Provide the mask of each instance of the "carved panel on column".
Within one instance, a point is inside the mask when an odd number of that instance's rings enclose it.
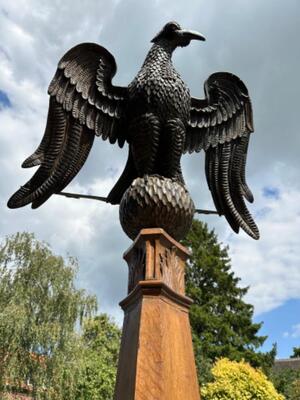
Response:
[[[173,246],[170,248],[166,248],[159,253],[159,262],[161,278],[162,281],[177,293],[184,294],[185,290],[184,276],[185,264],[183,260],[178,257],[177,253],[177,249]]]
[[[161,229],[157,228],[143,229],[128,251],[123,255],[128,264],[129,270],[129,277],[128,294],[132,291],[141,280],[160,280],[174,291],[182,295],[185,295],[184,273],[185,267],[185,262],[189,255],[188,251],[181,245],[172,238]]]
[[[145,263],[146,255],[145,248],[141,247],[136,247],[138,248],[133,248],[128,257],[126,261],[127,261],[129,269],[128,289],[128,293],[130,293],[135,287],[138,283],[140,281],[145,279]]]

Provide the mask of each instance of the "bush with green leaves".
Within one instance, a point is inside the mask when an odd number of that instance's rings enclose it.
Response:
[[[300,400],[300,370],[289,368],[285,368],[283,369],[277,369],[272,371],[270,377],[274,385],[278,392],[283,394],[287,400]]]
[[[300,398],[300,379],[295,379],[291,384],[288,390],[288,395],[287,399],[290,400],[299,400]]]
[[[113,396],[117,367],[121,333],[119,328],[111,321],[107,315],[102,314],[94,318],[88,319],[84,322],[82,338],[83,349],[80,373],[77,386],[78,388],[76,400],[111,400]]]

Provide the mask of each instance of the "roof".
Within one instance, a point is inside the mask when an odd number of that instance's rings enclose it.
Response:
[[[289,369],[300,370],[300,358],[290,358],[288,359],[279,359],[275,360],[273,368],[275,369],[273,370]]]

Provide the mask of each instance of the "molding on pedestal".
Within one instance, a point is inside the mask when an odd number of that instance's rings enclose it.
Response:
[[[190,306],[193,302],[189,297],[179,294],[174,291],[162,281],[154,280],[147,280],[145,281],[140,281],[133,291],[122,301],[119,304],[125,312],[132,306],[134,306],[136,302],[140,300],[143,296],[152,297],[160,296],[164,298],[168,301],[180,306],[188,313]]]

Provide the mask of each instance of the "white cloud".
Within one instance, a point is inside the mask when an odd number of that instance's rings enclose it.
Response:
[[[102,309],[111,312],[120,320],[121,313],[117,304],[126,294],[127,268],[120,255],[131,244],[119,227],[117,208],[91,201],[65,199],[53,196],[41,209],[33,211],[27,207],[19,210],[7,210],[6,205],[7,198],[32,175],[32,170],[20,170],[20,164],[37,146],[43,131],[47,112],[47,86],[54,72],[57,62],[65,51],[76,43],[87,41],[100,42],[115,55],[119,68],[115,83],[127,85],[140,67],[153,35],[168,19],[178,19],[186,28],[199,29],[208,39],[206,43],[179,50],[174,57],[176,66],[190,87],[193,95],[201,95],[203,82],[214,70],[229,70],[241,75],[249,87],[253,100],[256,131],[251,140],[248,162],[248,180],[257,200],[249,209],[254,210],[261,233],[261,240],[257,243],[242,233],[238,237],[230,231],[224,218],[204,217],[211,227],[215,227],[224,244],[229,244],[234,272],[242,278],[241,285],[251,285],[247,300],[254,305],[257,314],[274,308],[291,298],[300,298],[299,221],[300,188],[299,163],[298,105],[299,80],[295,79],[300,68],[298,56],[294,50],[298,46],[299,26],[297,19],[300,4],[294,0],[287,3],[231,0],[205,2],[196,0],[190,2],[162,0],[151,2],[134,0],[106,1],[73,1],[19,0],[8,2],[0,0],[0,89],[7,93],[14,108],[0,110],[0,162],[1,174],[0,197],[0,237],[21,230],[35,231],[38,237],[50,243],[57,253],[77,255],[80,263],[79,284],[98,294]],[[86,165],[68,190],[106,195],[124,166],[127,153],[99,140],[95,144]],[[202,158],[184,156],[184,175],[197,206],[201,208],[214,208],[204,179]],[[280,193],[279,199],[263,197],[264,187],[278,188]]]
[[[300,323],[298,324],[297,324],[292,327],[292,331],[291,336],[293,338],[300,338]]]
[[[286,331],[283,335],[284,338],[291,338],[296,339],[300,338],[300,323],[293,325],[290,332]]]
[[[228,232],[223,236],[229,244],[233,267],[237,275],[242,278],[242,284],[250,285],[247,301],[255,305],[256,314],[268,311],[281,305],[288,299],[300,298],[300,207],[300,192],[298,188],[289,185],[289,180],[293,171],[286,166],[275,164],[274,169],[268,172],[274,177],[266,177],[261,174],[261,180],[255,184],[254,192],[258,194],[256,201],[256,219],[261,232],[261,239],[257,242],[250,240],[243,234],[236,236]],[[273,182],[274,186],[280,191],[279,199],[263,196],[263,182]],[[267,210],[261,213],[261,209]]]

